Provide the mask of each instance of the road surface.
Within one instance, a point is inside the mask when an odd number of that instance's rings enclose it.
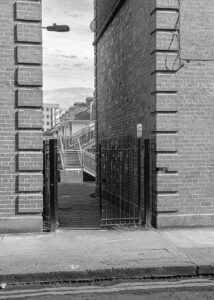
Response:
[[[107,286],[103,285],[97,286],[74,286],[59,284],[52,286],[47,285],[39,286],[6,286],[5,290],[0,290],[0,299],[11,299],[54,300],[66,300],[70,299],[75,300],[112,300],[110,299],[119,300],[166,300],[170,299],[183,300],[210,300],[214,299],[214,281],[211,279],[186,279],[188,280],[167,281],[137,282],[123,283]]]

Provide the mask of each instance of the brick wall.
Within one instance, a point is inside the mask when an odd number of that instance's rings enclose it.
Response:
[[[150,39],[150,18],[149,1],[133,1],[126,1],[113,21],[99,41],[96,48],[97,54],[97,94],[99,115],[98,116],[99,138],[111,138],[130,135],[136,137],[136,127],[138,123],[142,123],[145,138],[150,135],[150,79],[151,75],[150,62],[150,44],[146,42]],[[143,25],[138,21],[141,17],[143,20]],[[97,18],[99,21],[99,10],[97,10]],[[98,0],[99,8],[101,5]]]
[[[96,89],[99,137],[113,137],[127,134],[136,135],[136,123],[143,123],[143,138],[151,138],[153,143],[153,212],[153,222],[157,227],[176,226],[200,226],[213,225],[214,215],[214,110],[213,100],[214,92],[214,4],[212,0],[200,0],[196,1],[186,0],[153,0],[149,1],[131,0],[126,0],[96,44]],[[102,3],[97,0],[96,18],[99,26],[99,17],[103,21]],[[167,168],[166,172],[160,169]]]
[[[113,9],[118,2],[118,0],[107,0],[109,1],[103,0],[99,0],[101,1],[96,1],[97,10],[99,13],[99,18],[97,18],[96,27],[97,25],[97,32],[101,32],[100,31],[109,17]]]
[[[25,231],[42,231],[42,208],[43,210],[42,183],[42,93],[41,89],[42,83],[42,55],[41,4],[40,0],[33,1],[27,0],[22,1],[8,0],[0,2],[0,24],[1,28],[0,37],[0,62],[1,66],[0,77],[0,149],[1,153],[0,162],[0,232],[3,233]]]
[[[150,92],[151,69],[150,43],[146,43],[150,38],[150,11],[149,0],[145,1],[124,1],[120,9],[116,14],[114,19],[98,42],[96,48],[97,63],[96,82],[97,87],[96,92],[98,116],[98,139],[110,139],[118,142],[122,147],[127,148],[127,138],[136,140],[137,136],[137,124],[142,124],[144,138],[149,138],[151,129],[150,106],[151,90]],[[132,182],[133,178],[138,179],[135,173],[129,180],[130,184],[129,189],[129,200],[133,207],[137,207],[137,186],[136,181]],[[102,11],[106,9],[107,2],[103,3],[98,1],[97,12],[97,20],[99,21],[100,14],[103,19]],[[120,182],[125,186],[121,189],[126,191],[126,180]],[[142,183],[144,179],[144,170],[142,165]],[[143,19],[143,26],[138,20]],[[135,166],[133,170],[137,170],[136,159]],[[143,194],[142,192],[142,206],[143,204]]]

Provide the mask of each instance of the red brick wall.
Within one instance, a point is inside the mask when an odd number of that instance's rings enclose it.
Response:
[[[99,32],[102,28],[107,20],[113,9],[118,2],[118,0],[107,0],[109,1],[103,0],[96,0],[97,11],[99,12],[99,16],[96,23],[97,29],[98,34]]]
[[[4,0],[0,2],[0,62],[1,66],[0,77],[0,150],[1,154],[0,161],[0,233],[26,231],[38,231],[42,230],[42,215],[43,203],[42,190],[43,186],[42,181],[42,92],[40,88],[42,85],[42,71],[41,67],[42,61],[41,0],[33,1]]]
[[[214,11],[214,2],[202,0],[196,1],[177,1],[177,9],[173,11],[173,1],[167,3],[159,0],[155,3],[156,7],[152,15],[156,15],[154,36],[153,41],[154,60],[156,68],[155,79],[156,95],[153,99],[153,110],[157,111],[155,119],[156,131],[156,167],[167,166],[170,172],[165,174],[156,173],[153,185],[155,190],[154,205],[154,213],[157,227],[174,226],[200,226],[213,225],[214,211],[214,154],[213,150],[214,118],[214,107],[213,103],[214,87],[213,82],[214,76],[213,49],[214,21],[213,17]],[[164,5],[159,10],[157,2]],[[162,131],[163,121],[165,125],[164,129],[167,133]],[[160,110],[163,110],[160,122]]]
[[[97,44],[97,104],[99,113],[98,117],[99,135],[100,138],[106,138],[132,135],[136,138],[136,127],[139,122],[143,124],[144,137],[150,136],[150,99],[151,95],[150,86],[151,73],[150,60],[150,43],[146,42],[150,39],[150,11],[149,0],[145,1],[126,1],[106,31]],[[101,2],[97,10],[97,18],[99,21],[99,9]],[[143,26],[138,20],[143,18]]]
[[[214,90],[214,2],[210,0],[193,1],[189,0],[153,0],[149,1],[127,0],[96,45],[96,91],[98,115],[98,127],[99,137],[111,137],[129,134],[136,135],[136,123],[143,123],[143,138],[152,138],[153,144],[153,220],[156,227],[175,226],[199,226],[213,225],[214,215],[214,153],[213,149],[214,141],[214,106],[213,102]],[[162,167],[167,168],[167,172],[160,171]],[[96,15],[99,20],[99,12],[97,8]]]
[[[96,47],[97,61],[96,85],[97,83],[96,93],[98,116],[98,139],[110,139],[126,148],[128,141],[127,137],[132,137],[136,142],[137,134],[137,124],[142,124],[144,138],[149,138],[151,130],[150,105],[151,91],[150,83],[151,79],[151,66],[150,43],[146,42],[150,39],[150,9],[149,0],[143,1],[125,1],[112,22],[98,42]],[[134,162],[133,176],[129,180],[129,196],[124,196],[124,200],[129,197],[129,205],[136,208],[138,203],[137,194],[137,178],[136,173],[137,169],[136,158]],[[98,0],[97,15],[97,20],[106,6],[106,2],[102,9]],[[127,191],[127,181],[121,181],[123,191]],[[144,179],[144,171],[142,166],[142,183]],[[143,19],[143,26],[138,20]],[[142,192],[142,207],[144,195]]]

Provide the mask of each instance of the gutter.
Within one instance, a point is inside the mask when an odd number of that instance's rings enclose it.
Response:
[[[122,6],[125,2],[127,0],[118,0],[117,4],[116,4],[107,20],[98,34],[93,43],[93,47],[94,46],[98,43],[100,39],[103,35],[106,30],[113,20],[115,16],[118,12]]]

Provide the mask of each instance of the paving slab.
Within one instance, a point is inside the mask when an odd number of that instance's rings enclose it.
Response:
[[[197,275],[200,265],[210,272],[214,259],[214,250],[213,231],[209,230],[203,230],[206,234],[206,238],[196,240],[203,232],[198,230],[188,231],[187,232],[174,230],[169,231],[147,230],[126,231],[120,230],[116,231],[98,230],[61,230],[54,233],[37,234],[27,235],[6,235],[0,237],[0,280],[16,281],[49,280],[53,280],[93,278],[104,278],[119,277],[129,278],[138,276],[145,277],[177,276],[182,275]],[[211,258],[210,263],[208,263],[207,257]]]

